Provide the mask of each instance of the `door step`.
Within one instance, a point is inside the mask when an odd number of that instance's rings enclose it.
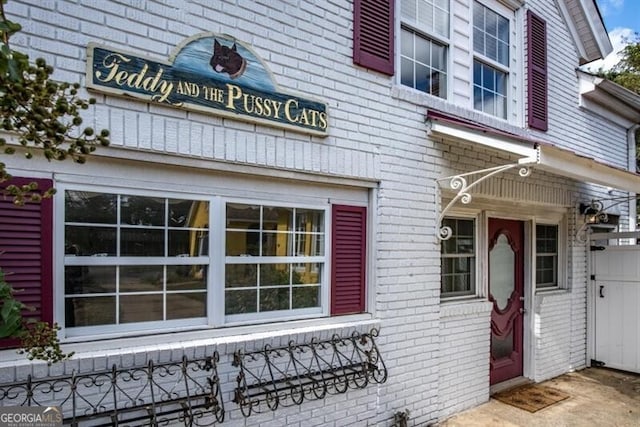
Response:
[[[520,376],[502,382],[494,385],[490,386],[490,395],[491,395],[513,388],[523,385],[533,383],[533,381],[528,378]]]

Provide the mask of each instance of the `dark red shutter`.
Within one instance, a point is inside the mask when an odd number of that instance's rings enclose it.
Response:
[[[366,236],[366,208],[353,206],[333,205],[332,246],[331,312],[332,315],[336,315],[365,312]]]
[[[544,131],[548,130],[547,61],[547,46],[546,23],[545,21],[528,10],[527,15],[528,28],[527,32],[528,48],[528,125],[532,128]]]
[[[25,318],[53,322],[52,268],[52,199],[43,199],[40,203],[28,202],[23,206],[14,205],[12,196],[4,196],[0,194],[0,267],[5,275],[5,281],[18,291],[15,295],[17,299],[34,309],[34,311],[24,311]],[[21,178],[15,178],[8,182],[0,184],[1,189],[10,184],[23,185],[32,182],[37,182],[39,190],[45,191],[53,186],[52,180]],[[14,340],[0,340],[0,348],[17,346],[18,342]]]
[[[354,36],[353,59],[354,63],[388,75],[394,75],[394,0],[354,0]]]

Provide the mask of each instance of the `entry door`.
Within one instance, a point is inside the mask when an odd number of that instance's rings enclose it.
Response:
[[[524,223],[519,221],[489,218],[489,298],[493,305],[491,317],[491,338],[490,383],[494,384],[523,375],[523,332],[524,282]]]

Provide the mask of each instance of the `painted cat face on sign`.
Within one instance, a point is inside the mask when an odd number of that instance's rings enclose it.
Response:
[[[235,42],[231,48],[230,48],[221,44],[216,40],[214,40],[213,52],[213,56],[211,57],[210,64],[214,71],[218,73],[227,73],[231,79],[237,78],[243,74],[247,66],[247,61],[237,52],[237,48]]]

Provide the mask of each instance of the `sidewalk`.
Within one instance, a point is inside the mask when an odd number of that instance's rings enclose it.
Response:
[[[482,405],[456,415],[440,423],[438,427],[466,427],[470,426],[513,427],[585,427],[589,426],[608,427],[640,427],[640,375],[600,368],[589,368],[582,371],[566,374],[541,384],[558,389],[570,394],[570,398],[533,413],[505,404],[493,399]]]

